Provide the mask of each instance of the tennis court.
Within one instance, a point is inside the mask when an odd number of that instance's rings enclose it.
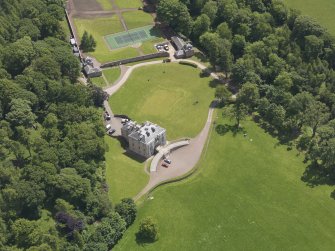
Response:
[[[121,32],[114,34],[108,35],[104,37],[108,44],[111,50],[112,49],[116,49],[136,44],[141,42],[159,37],[160,35],[159,31],[156,29],[151,25],[147,26],[133,29],[127,31]]]

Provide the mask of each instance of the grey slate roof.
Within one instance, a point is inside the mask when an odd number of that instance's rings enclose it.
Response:
[[[86,74],[89,75],[96,73],[100,73],[101,71],[101,69],[99,68],[93,67],[89,65],[86,65],[84,68]]]
[[[148,143],[155,139],[157,135],[160,135],[163,131],[164,133],[165,129],[159,126],[148,121],[143,124],[142,126],[136,125],[131,121],[130,121],[123,126],[127,126],[131,125],[134,126],[134,130],[130,133],[128,137],[142,142],[143,143]]]
[[[176,46],[178,50],[179,50],[183,49],[183,47],[185,44],[185,42],[180,38],[176,36],[172,36],[174,37],[171,37],[171,39]]]

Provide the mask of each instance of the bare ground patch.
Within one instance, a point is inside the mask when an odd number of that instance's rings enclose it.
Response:
[[[75,9],[77,12],[90,11],[101,11],[103,10],[100,4],[95,0],[73,0],[74,5]]]

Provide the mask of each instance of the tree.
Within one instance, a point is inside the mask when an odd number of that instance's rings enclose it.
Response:
[[[217,87],[216,85],[215,96],[215,97],[219,99],[221,103],[227,103],[230,99],[232,95],[232,94],[225,85],[218,85]]]
[[[280,73],[273,82],[275,86],[286,91],[289,91],[291,88],[293,84],[293,82],[289,73],[285,71],[284,71]]]
[[[217,15],[218,9],[217,2],[211,0],[207,2],[206,2],[202,9],[202,14],[206,14],[210,19],[211,23],[213,23],[216,18],[216,13]]]
[[[20,20],[20,26],[17,33],[18,38],[22,38],[26,36],[30,37],[33,41],[34,41],[38,40],[40,36],[40,32],[39,28],[35,25],[34,24],[31,19],[24,18]]]
[[[209,17],[205,14],[201,14],[203,15],[198,16],[195,21],[193,27],[193,32],[192,30],[193,35],[195,38],[199,38],[202,34],[208,31],[210,27],[210,21]]]
[[[91,34],[87,34],[89,33],[86,31],[84,31],[84,33],[82,37],[80,46],[83,51],[86,52],[90,52],[94,51],[96,46],[96,42]]]
[[[232,67],[232,56],[230,51],[231,47],[231,45],[229,41],[225,39],[221,39],[217,33],[213,33],[207,32],[200,37],[200,43],[205,50],[208,54],[209,55],[209,59],[212,65],[215,66],[217,65],[222,67],[226,74],[226,77],[228,77],[228,71],[229,73]]]
[[[238,128],[240,127],[240,123],[241,121],[246,119],[248,112],[248,111],[247,107],[243,104],[241,104],[237,103],[237,104],[226,107],[223,112],[223,116],[227,116],[228,118],[236,120],[236,127]]]
[[[245,48],[247,43],[246,42],[245,37],[242,35],[235,35],[232,42],[232,48],[231,50],[233,55],[235,59],[235,60],[241,57],[244,53],[244,48]]]
[[[161,0],[158,5],[157,8],[157,18],[162,22],[167,24],[171,27],[187,36],[191,33],[193,24],[193,21],[188,11],[187,6],[178,0]]]
[[[227,23],[225,22],[221,23],[217,28],[216,31],[222,39],[228,39],[226,40],[231,41],[232,37],[232,32],[229,27]]]
[[[115,206],[115,210],[125,221],[128,227],[133,223],[136,217],[137,212],[136,205],[133,200],[134,199],[128,198],[124,198],[126,199],[122,199],[120,203],[119,203]]]
[[[259,92],[258,86],[255,84],[253,84],[248,82],[244,84],[243,84],[237,96],[237,102],[243,104],[248,107],[252,109],[255,108],[258,102],[260,97]]]
[[[308,60],[313,60],[315,59],[322,53],[324,45],[324,41],[316,36],[314,35],[304,36],[305,40],[305,42],[304,51],[305,55]]]
[[[121,217],[118,213],[114,212],[107,217],[103,218],[93,234],[89,239],[89,242],[101,243],[105,243],[107,244],[109,249],[111,249],[123,235],[126,229],[126,223]]]
[[[45,56],[46,57],[41,57],[35,60],[32,65],[33,65],[33,67],[34,71],[44,73],[42,74],[49,78],[51,79],[58,80],[59,80],[61,76],[61,73],[60,66],[57,61],[56,62],[53,58]]]
[[[55,17],[48,13],[44,13],[39,16],[39,18],[41,23],[41,27],[40,29],[42,38],[44,38],[50,36],[54,36],[58,33],[61,28],[59,21]]]
[[[4,65],[7,71],[11,74],[15,76],[22,72],[26,66],[30,65],[30,64],[35,55],[35,53],[32,42],[30,38],[31,37],[23,37],[15,42],[8,45],[6,48],[3,53],[3,59]]]
[[[315,101],[315,102],[310,103],[306,110],[305,109],[304,120],[305,124],[311,127],[312,127],[312,138],[314,137],[319,126],[325,123],[329,119],[330,113],[329,115],[329,110],[325,104],[319,101]]]
[[[145,217],[140,223],[139,230],[137,234],[137,236],[142,240],[140,241],[149,242],[153,242],[159,239],[159,230],[157,224],[157,223],[154,219],[150,217]]]
[[[22,99],[13,99],[10,104],[10,109],[9,113],[6,114],[6,119],[14,126],[18,126],[22,125],[26,127],[31,127],[36,119],[36,115],[31,111],[30,102],[26,100]]]
[[[294,34],[295,37],[301,40],[306,36],[310,35],[314,35],[318,37],[320,37],[325,31],[314,19],[308,16],[304,16],[303,15],[296,17],[296,18],[294,22],[294,26],[292,34]]]
[[[288,15],[288,10],[284,3],[282,1],[276,0],[274,2],[273,0],[271,6],[270,11],[275,20],[277,25],[282,25],[287,21]]]

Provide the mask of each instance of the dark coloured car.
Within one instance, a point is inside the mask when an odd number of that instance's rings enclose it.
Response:
[[[168,168],[168,165],[166,163],[162,163],[162,166],[166,168]]]

